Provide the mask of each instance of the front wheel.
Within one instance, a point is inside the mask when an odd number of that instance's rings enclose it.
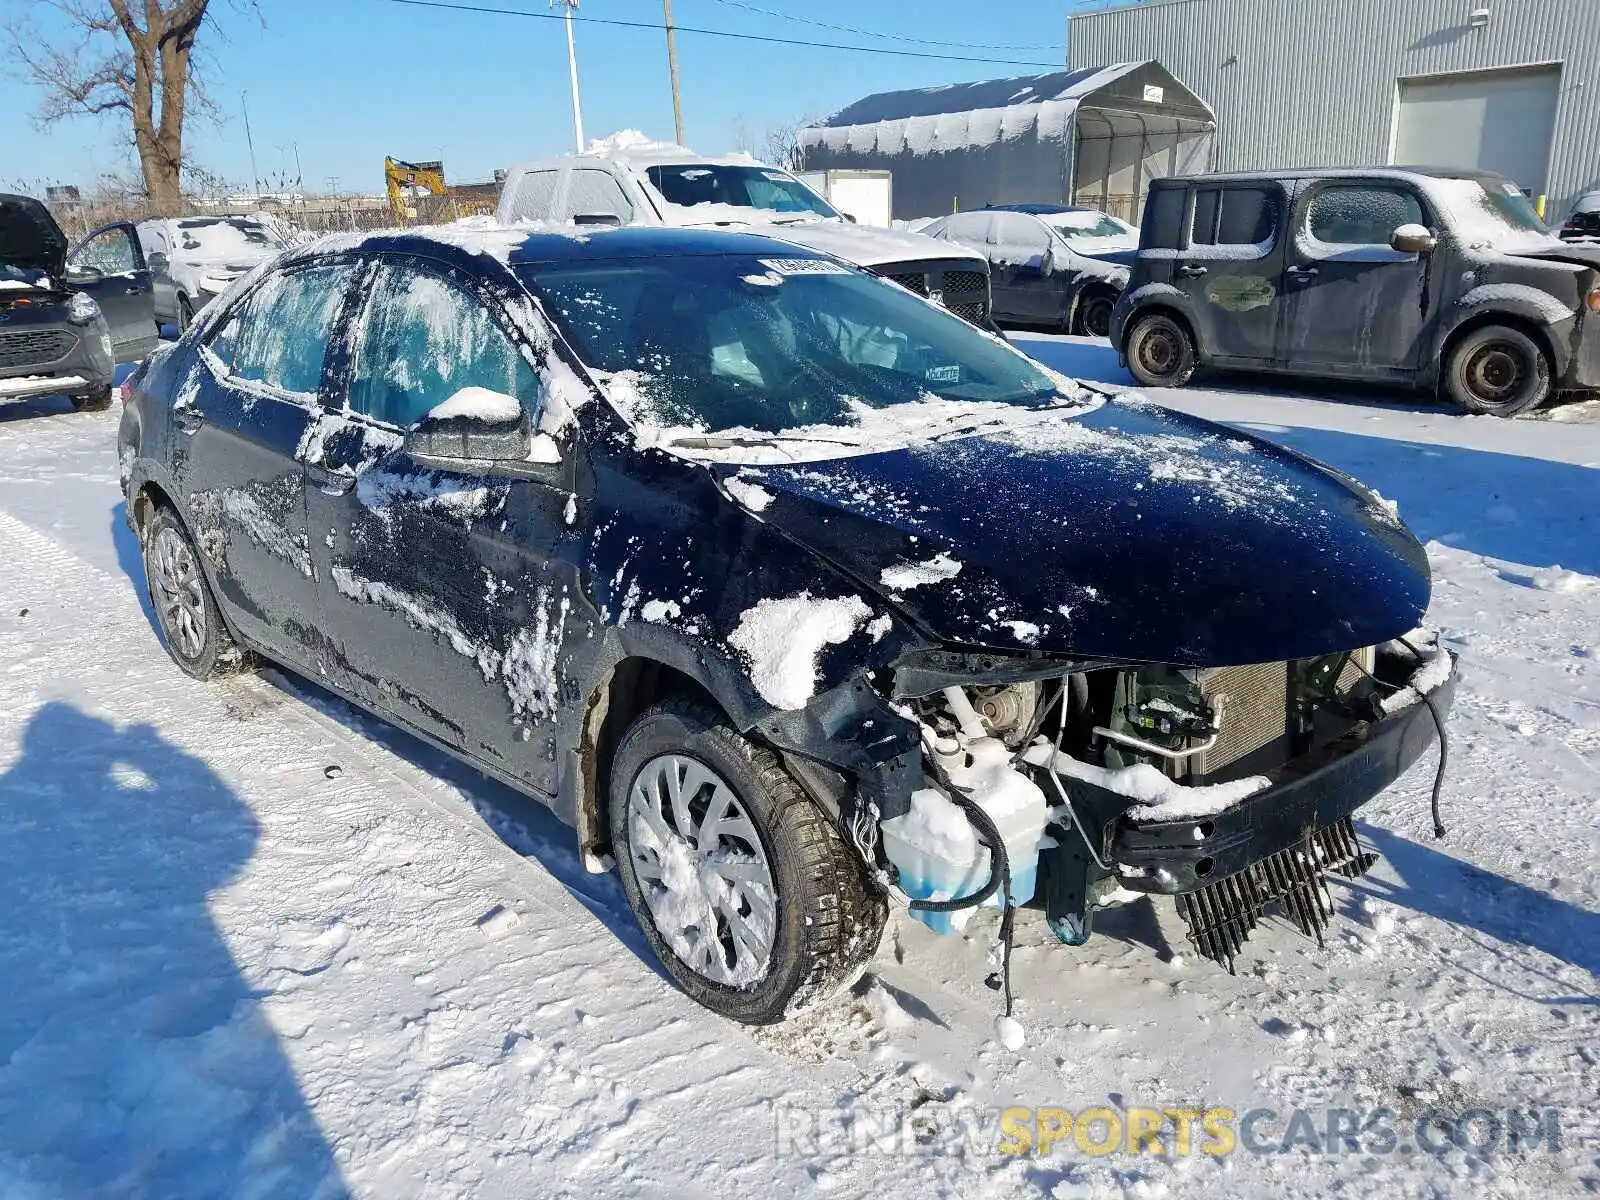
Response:
[[[76,395],[71,397],[71,402],[74,410],[96,412],[104,411],[110,408],[113,402],[115,394],[115,389],[113,385],[109,385],[85,395]]]
[[[862,867],[830,821],[791,777],[771,750],[741,735],[707,706],[687,700],[668,700],[640,715],[624,736],[615,755],[609,786],[610,833],[626,897],[652,949],[680,988],[709,1009],[746,1025],[772,1023],[849,985],[875,953],[887,914],[884,898],[868,886]]]
[[[1180,322],[1162,313],[1152,313],[1137,320],[1126,342],[1126,356],[1129,370],[1142,385],[1156,387],[1181,387],[1188,383],[1197,366],[1197,353],[1192,336]]]
[[[186,295],[180,294],[178,298],[177,311],[178,320],[177,322],[180,335],[188,329],[194,320],[194,309],[192,303]]]
[[[1538,407],[1548,399],[1552,390],[1550,365],[1542,349],[1527,334],[1507,326],[1488,326],[1471,332],[1454,347],[1444,368],[1447,394],[1459,407],[1471,414],[1510,417]]]
[[[1095,293],[1085,298],[1081,307],[1079,319],[1079,332],[1084,335],[1103,338],[1109,335],[1115,300],[1110,296],[1103,293]]]
[[[237,670],[248,661],[225,626],[200,563],[199,553],[173,510],[162,507],[152,515],[144,532],[142,547],[149,594],[165,646],[175,663],[186,673],[202,681]]]

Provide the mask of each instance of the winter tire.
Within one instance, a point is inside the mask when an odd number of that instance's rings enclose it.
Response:
[[[853,982],[876,950],[886,917],[885,899],[869,887],[862,867],[827,816],[807,796],[770,750],[740,735],[719,715],[693,700],[668,700],[643,713],[624,735],[615,755],[609,783],[609,819],[613,846],[627,900],[654,951],[678,986],[708,1009],[745,1024],[773,1023]]]
[[[180,293],[178,300],[177,326],[180,335],[188,330],[194,319],[194,310],[191,302],[187,296]]]
[[[1078,320],[1079,328],[1077,332],[1083,335],[1102,338],[1109,336],[1115,300],[1110,295],[1103,293],[1093,293],[1085,298],[1081,307]]]
[[[203,681],[238,670],[246,660],[222,621],[196,547],[171,509],[157,508],[144,533],[142,549],[149,593],[164,645],[182,671]]]
[[[77,411],[101,412],[109,409],[114,401],[115,389],[111,384],[106,387],[86,395],[78,395],[71,397],[72,406]]]
[[[1180,322],[1162,313],[1152,313],[1138,319],[1127,340],[1125,353],[1129,370],[1142,385],[1154,387],[1182,387],[1188,383],[1197,366],[1197,353],[1192,336]]]
[[[1550,366],[1543,350],[1529,335],[1509,326],[1486,326],[1467,335],[1454,347],[1445,366],[1445,387],[1452,401],[1469,414],[1509,417],[1534,409],[1549,399],[1552,390]]]

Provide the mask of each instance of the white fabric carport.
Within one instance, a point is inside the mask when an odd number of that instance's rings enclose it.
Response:
[[[1141,62],[868,96],[799,135],[806,170],[869,169],[893,171],[894,216],[907,219],[1002,203],[1093,203],[1134,219],[1150,179],[1166,174],[1207,169],[1216,123],[1210,108],[1156,62]]]

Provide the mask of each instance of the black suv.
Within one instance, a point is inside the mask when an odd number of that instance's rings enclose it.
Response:
[[[127,498],[166,648],[183,671],[204,679],[262,654],[304,673],[554,807],[597,867],[611,853],[646,937],[684,989],[740,1021],[770,1021],[850,980],[875,951],[891,895],[947,930],[982,902],[1039,900],[1062,941],[1082,943],[1099,903],[1122,887],[1176,897],[1200,952],[1230,963],[1263,910],[1280,903],[1311,934],[1334,912],[1323,873],[1366,870],[1350,816],[1426,750],[1454,681],[1449,655],[1406,636],[1428,606],[1426,553],[1371,491],[1273,444],[1141,402],[1124,404],[1073,384],[933,303],[819,252],[751,234],[647,228],[557,233],[456,227],[313,243],[220,297],[137,381],[119,432]]]
[[[1393,383],[1441,391],[1467,412],[1510,416],[1535,408],[1557,392],[1600,389],[1600,245],[1567,244],[1548,232],[1516,185],[1499,176],[1478,172],[1394,168],[1223,174],[1159,180],[1152,184],[1133,275],[1113,314],[1112,338],[1132,374],[1148,386],[1181,386],[1203,366]]]
[[[0,402],[66,392],[77,408],[104,409],[110,405],[116,363],[143,357],[157,342],[150,273],[130,232],[111,230],[90,237],[69,252],[67,240],[49,211],[35,198],[0,193]]]

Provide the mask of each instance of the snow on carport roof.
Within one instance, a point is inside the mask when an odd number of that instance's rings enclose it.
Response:
[[[1069,99],[1087,94],[1142,64],[1132,63],[1070,71],[1065,71],[879,93],[860,99],[822,122],[820,126],[836,128],[921,116],[940,115]]]

